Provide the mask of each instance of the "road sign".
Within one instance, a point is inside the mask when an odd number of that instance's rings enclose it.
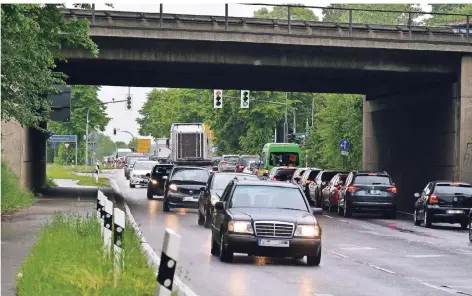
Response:
[[[343,139],[339,141],[338,145],[342,152],[343,151],[348,151],[350,147],[350,142],[344,139]]]
[[[77,140],[77,136],[75,135],[51,135],[49,139],[50,142],[76,142]]]
[[[347,151],[341,151],[341,155],[348,156],[349,154],[349,152]]]
[[[139,138],[137,140],[137,151],[135,152],[142,153],[150,153],[151,141],[151,139]]]

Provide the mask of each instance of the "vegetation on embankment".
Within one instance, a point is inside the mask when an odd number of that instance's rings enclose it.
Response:
[[[60,295],[102,295],[111,296],[116,295],[139,296],[156,294],[157,288],[154,269],[149,266],[147,260],[140,247],[140,241],[132,227],[126,227],[123,238],[124,256],[124,268],[119,280],[114,281],[113,254],[105,255],[102,237],[100,231],[100,226],[93,214],[86,217],[71,214],[57,213],[50,222],[46,223],[40,232],[39,239],[26,259],[21,268],[17,279],[18,283],[17,290],[19,295],[35,295],[39,296]]]
[[[78,175],[74,173],[74,167],[70,166],[52,165],[47,165],[47,174],[48,178],[53,179],[66,179],[79,180],[78,185],[89,186],[96,186],[110,188],[110,186],[108,178],[100,177],[99,178],[98,184],[92,174],[88,175]],[[87,172],[91,172],[90,170]]]
[[[35,196],[29,190],[20,188],[19,184],[19,180],[17,176],[12,172],[4,162],[1,163],[1,213],[12,211],[19,210],[27,207],[31,205],[35,202]]]

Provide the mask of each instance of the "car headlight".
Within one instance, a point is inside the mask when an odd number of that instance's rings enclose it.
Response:
[[[151,183],[153,184],[157,184],[157,181],[156,180],[152,180]]]
[[[228,224],[228,231],[236,233],[241,233],[252,234],[254,233],[251,222],[243,221],[230,221]]]
[[[210,201],[213,206],[220,200],[218,196],[215,195],[211,195]]]
[[[171,184],[169,187],[170,190],[177,191],[177,186],[175,184]]]
[[[321,230],[319,226],[317,225],[298,225],[295,231],[295,236],[306,237],[319,237],[321,234]]]

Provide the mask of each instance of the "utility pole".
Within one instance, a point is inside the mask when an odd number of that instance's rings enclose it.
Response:
[[[315,99],[313,96],[312,101],[312,105],[311,120],[311,125],[313,128],[314,120],[314,111]]]

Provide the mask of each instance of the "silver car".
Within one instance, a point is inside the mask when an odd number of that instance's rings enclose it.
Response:
[[[238,163],[239,163],[239,155],[223,155],[221,160],[218,165],[218,171],[221,172],[236,172]]]

